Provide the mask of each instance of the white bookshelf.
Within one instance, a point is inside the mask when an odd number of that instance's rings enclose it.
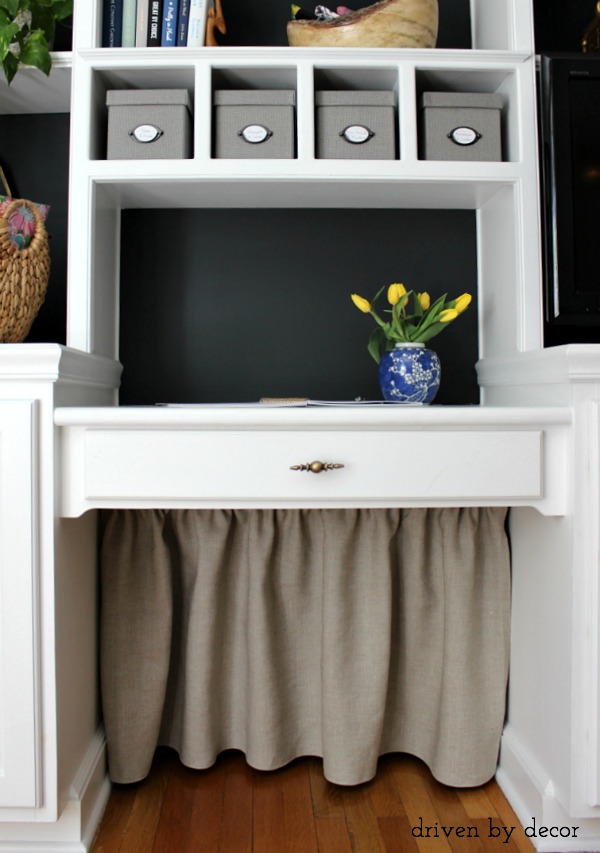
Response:
[[[27,767],[27,796],[18,807],[0,799],[0,850],[82,850],[81,839],[90,837],[107,794],[102,731],[98,726],[95,686],[96,508],[511,505],[514,595],[510,706],[498,777],[521,821],[585,825],[579,850],[600,850],[600,762],[597,681],[599,601],[597,592],[599,495],[597,405],[600,394],[600,360],[596,347],[543,350],[540,218],[532,9],[529,0],[470,0],[472,50],[321,50],[262,47],[182,49],[102,49],[100,1],[80,0],[76,5],[73,53],[58,54],[49,80],[32,71],[20,72],[11,88],[0,83],[0,113],[72,112],[68,284],[68,347],[18,345],[0,350],[0,400],[19,400],[18,411],[35,411],[32,477],[39,496],[30,530],[38,585],[20,620],[32,626],[35,748]],[[345,208],[471,210],[476,220],[479,362],[481,405],[385,411],[142,408],[117,406],[121,210],[159,207],[227,209]],[[106,93],[110,88],[187,88],[194,106],[194,146],[190,160],[134,161],[106,160]],[[297,157],[284,161],[216,160],[212,155],[212,96],[216,86],[295,89]],[[315,158],[315,92],[322,83],[353,89],[382,89],[395,93],[399,158],[392,161],[326,161]],[[423,161],[418,156],[418,99],[424,89],[502,94],[503,161],[474,163]],[[416,464],[402,480],[388,461],[399,439],[429,456],[426,478]],[[289,474],[289,465],[331,452],[347,467],[323,476]],[[275,465],[268,473],[255,467],[255,441]],[[32,703],[23,698],[23,739],[31,728]],[[187,462],[190,456],[209,472],[203,480]],[[363,461],[365,446],[387,449]],[[4,677],[4,696],[13,687]]]

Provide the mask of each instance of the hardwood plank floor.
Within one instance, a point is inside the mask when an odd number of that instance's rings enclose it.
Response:
[[[199,771],[184,767],[173,750],[158,749],[150,776],[139,784],[114,786],[91,853],[494,853],[533,853],[533,847],[494,780],[477,789],[452,789],[438,783],[420,760],[404,755],[390,755],[380,759],[377,777],[369,783],[347,788],[334,785],[324,779],[319,758],[302,758],[279,770],[267,772],[252,770],[238,752],[224,752],[212,768]]]

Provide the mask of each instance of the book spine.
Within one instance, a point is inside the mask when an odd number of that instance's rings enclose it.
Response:
[[[135,46],[136,30],[136,19],[137,7],[136,0],[123,0],[122,33],[121,47],[131,47]]]
[[[188,32],[187,47],[194,47],[204,46],[205,42],[205,38],[207,14],[207,0],[190,0]]]
[[[147,46],[148,40],[148,28],[149,6],[149,0],[137,0],[136,32],[135,45],[137,47],[143,47]]]
[[[103,13],[103,32],[102,47],[121,47],[123,6],[123,0],[104,0]]]
[[[161,46],[163,9],[163,0],[150,0],[148,23],[148,30],[147,45],[152,47]]]
[[[161,46],[166,47],[176,47],[179,0],[164,0]]]
[[[180,0],[180,5],[177,32],[177,46],[182,47],[187,46],[187,41],[189,17],[189,0]]]

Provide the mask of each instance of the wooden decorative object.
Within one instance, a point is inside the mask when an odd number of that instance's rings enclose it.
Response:
[[[294,20],[287,23],[287,32],[290,46],[323,47],[385,47],[434,48],[437,40],[438,26],[438,0],[380,0],[371,6],[349,13],[331,21],[311,20]]]
[[[223,14],[221,0],[215,0],[214,6],[211,5],[208,11],[206,27],[205,46],[220,46],[215,35],[215,30],[219,31],[222,35],[226,34],[226,23]]]

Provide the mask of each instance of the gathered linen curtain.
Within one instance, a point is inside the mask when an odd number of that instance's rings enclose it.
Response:
[[[101,554],[101,688],[111,780],[126,784],[146,777],[157,745],[174,747],[185,766],[208,768],[223,749],[243,750],[249,764],[261,770],[275,769],[302,755],[321,756],[327,780],[349,786],[369,780],[376,772],[378,755],[400,751],[420,757],[440,782],[453,786],[478,786],[494,776],[504,718],[509,655],[510,567],[504,508],[201,510],[112,510],[104,512]]]

